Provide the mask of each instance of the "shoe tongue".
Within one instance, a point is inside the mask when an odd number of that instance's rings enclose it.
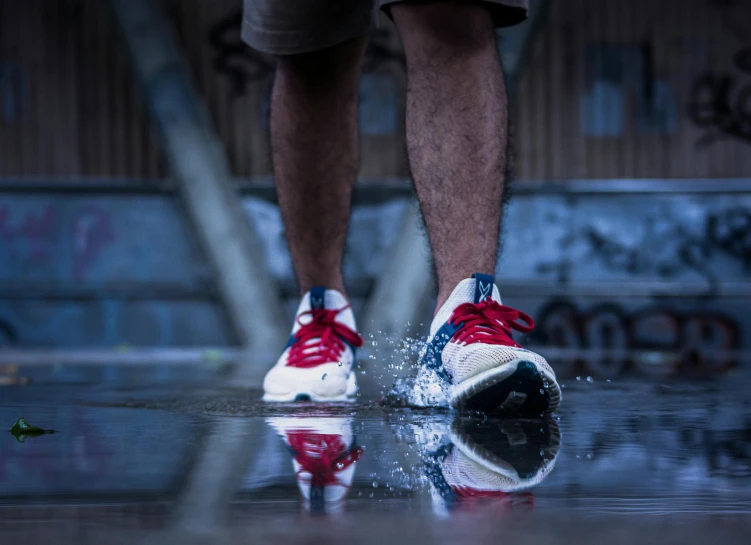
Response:
[[[479,303],[489,297],[492,298],[492,291],[494,287],[494,281],[493,276],[479,273],[476,273],[472,275],[475,280],[474,303]]]
[[[490,298],[502,304],[500,294],[498,288],[494,285],[493,276],[476,273],[473,277],[462,281],[457,285],[447,300],[435,316],[432,323],[430,332],[431,336],[435,335],[438,329],[444,325],[449,319],[455,308],[460,305],[466,303],[477,303],[489,297]]]
[[[317,286],[312,288],[308,293],[309,303],[311,309],[322,309],[326,308],[324,303],[326,290],[324,287]]]
[[[302,327],[296,322],[301,313],[306,312],[312,309],[340,309],[348,305],[348,301],[340,292],[322,287],[314,287],[304,295],[296,313],[296,319],[291,333],[295,334]],[[356,331],[356,324],[352,310],[349,308],[337,314],[336,321]],[[307,323],[310,318],[307,316],[302,318],[302,323]]]

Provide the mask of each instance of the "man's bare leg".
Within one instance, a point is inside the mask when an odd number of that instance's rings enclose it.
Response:
[[[274,169],[279,201],[291,255],[302,298],[292,330],[290,342],[264,380],[264,399],[268,401],[289,402],[297,400],[342,401],[353,399],[357,391],[356,377],[352,371],[354,348],[363,345],[346,298],[342,276],[342,261],[350,209],[351,194],[358,167],[358,136],[357,132],[358,84],[365,39],[356,38],[325,50],[279,58],[272,97],[271,138]]]
[[[392,15],[404,43],[408,72],[407,109],[407,142],[410,164],[434,256],[439,288],[437,309],[441,307],[457,284],[475,272],[493,274],[496,264],[507,149],[507,99],[496,42],[494,26],[489,11],[480,4],[436,1],[394,4]]]
[[[524,349],[512,338],[513,331],[530,332],[533,320],[522,312],[502,305],[492,279],[496,263],[507,152],[507,101],[491,14],[482,3],[436,1],[393,5],[392,13],[405,45],[408,71],[407,115],[407,141],[411,167],[435,259],[439,286],[438,303],[413,402],[424,404],[439,403],[444,395],[452,406],[494,413],[537,415],[555,410],[562,396],[553,371],[542,357]],[[451,387],[438,393],[420,384],[430,385],[431,370],[448,381]],[[473,272],[481,273],[469,280]]]
[[[324,50],[292,56],[281,57],[278,61],[272,96],[271,119],[271,141],[275,180],[289,247],[301,295],[315,286],[323,286],[343,292],[342,261],[350,210],[351,193],[358,169],[358,135],[357,131],[358,83],[366,39],[358,38]]]

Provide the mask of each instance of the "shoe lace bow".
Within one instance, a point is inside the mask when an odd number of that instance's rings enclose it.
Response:
[[[469,344],[479,342],[486,344],[502,345],[520,347],[512,338],[512,329],[523,333],[530,333],[534,327],[534,322],[530,316],[522,312],[507,306],[502,305],[493,299],[488,298],[479,303],[464,303],[455,308],[449,320],[454,326],[462,326],[452,341]]]
[[[292,367],[309,368],[326,363],[338,361],[347,344],[360,348],[363,344],[363,339],[359,334],[335,319],[339,314],[351,306],[347,305],[339,309],[312,309],[301,313],[297,318],[297,322],[301,327],[295,335],[288,357],[287,365]],[[310,320],[303,323],[302,318],[309,316]],[[317,338],[317,342],[310,342]]]

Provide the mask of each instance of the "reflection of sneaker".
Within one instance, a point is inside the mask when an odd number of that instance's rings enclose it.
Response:
[[[560,446],[560,433],[554,420],[505,420],[488,421],[478,424],[470,420],[456,420],[452,425],[447,442],[424,454],[426,474],[430,482],[435,508],[441,512],[471,507],[480,502],[501,506],[506,509],[534,509],[535,501],[533,494],[526,490],[540,483],[552,471]]]
[[[271,417],[266,420],[286,443],[293,457],[293,465],[300,491],[305,501],[306,508],[315,513],[322,513],[340,509],[353,480],[356,462],[362,454],[362,448],[357,446],[352,432],[351,419],[339,417],[296,417]]]
[[[511,329],[525,333],[531,331],[535,324],[528,315],[501,304],[500,294],[490,275],[476,274],[471,278],[460,282],[434,318],[426,351],[423,360],[423,366],[416,382],[418,388],[427,384],[434,388],[425,394],[425,403],[413,400],[419,404],[440,404],[441,393],[435,391],[436,380],[430,380],[430,376],[437,376],[446,386],[445,395],[452,407],[480,410],[488,414],[498,410],[508,414],[525,414],[539,416],[542,412],[553,412],[560,402],[561,392],[554,373],[544,358],[521,347],[512,337]]]
[[[353,399],[357,391],[355,374],[352,370],[355,348],[362,346],[363,340],[356,330],[354,316],[344,296],[336,290],[327,290],[321,287],[315,287],[304,296],[296,314],[296,319],[288,345],[277,363],[267,374],[264,381],[264,401],[286,402],[298,400],[327,401],[345,401]]]

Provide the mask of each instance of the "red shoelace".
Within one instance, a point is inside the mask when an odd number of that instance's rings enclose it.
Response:
[[[356,447],[349,449],[344,445],[339,435],[311,433],[306,431],[289,431],[287,435],[287,440],[296,460],[301,465],[296,475],[299,480],[312,486],[323,486],[334,485],[349,486],[338,479],[337,474],[359,460],[363,451],[361,447]],[[306,472],[310,475],[302,475]]]
[[[456,334],[452,342],[469,344],[479,342],[486,344],[503,345],[517,347],[522,347],[512,339],[511,329],[524,333],[530,332],[534,327],[534,322],[530,316],[513,308],[502,305],[493,299],[488,298],[479,303],[465,303],[456,307],[449,320],[454,325],[464,322],[464,326]],[[522,319],[523,324],[516,321]]]
[[[286,366],[302,368],[310,368],[326,363],[339,361],[347,343],[355,348],[363,346],[363,338],[356,332],[336,320],[337,315],[350,307],[349,305],[338,309],[311,309],[300,314],[296,321],[301,327],[295,335],[295,343],[291,346]],[[305,323],[300,321],[305,316],[311,316],[310,321]],[[313,339],[319,339],[316,344],[308,342]]]

